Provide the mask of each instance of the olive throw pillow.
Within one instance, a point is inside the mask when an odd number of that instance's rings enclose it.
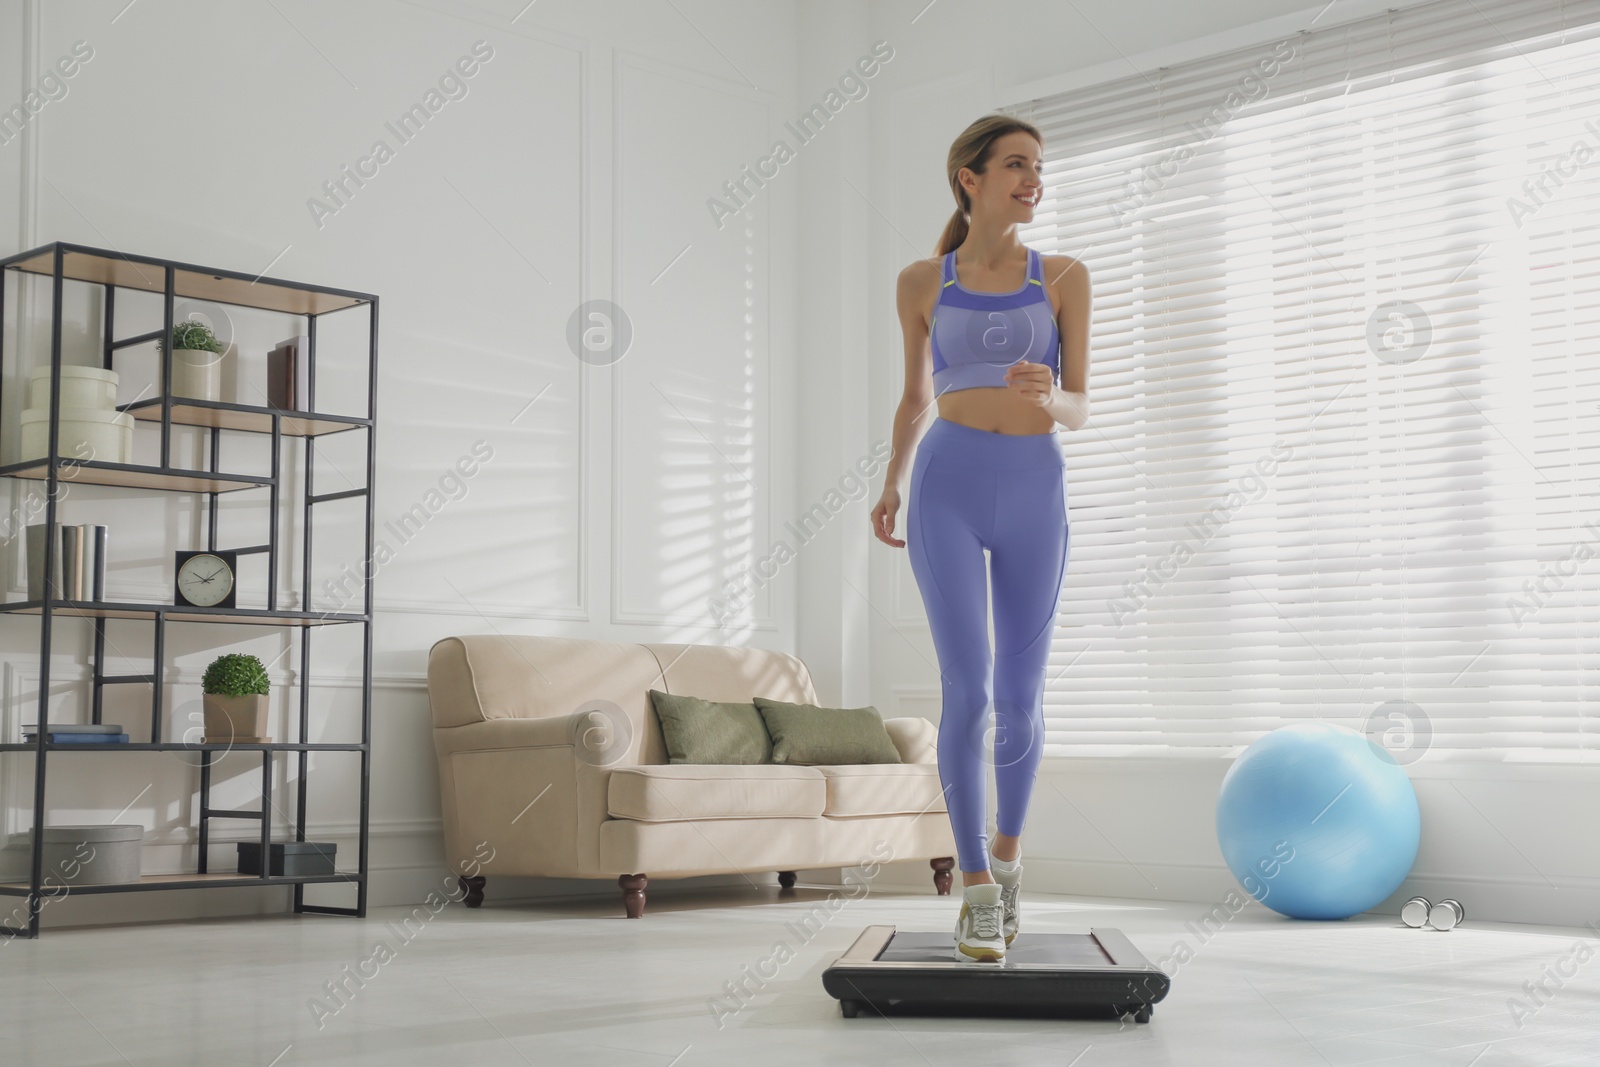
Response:
[[[876,708],[871,706],[851,709],[824,708],[754,697],[753,701],[761,716],[772,741],[772,761],[779,764],[802,765],[829,765],[903,762]]]
[[[752,703],[716,702],[692,696],[671,694],[651,689],[649,695],[661,726],[670,764],[763,764],[772,762],[772,744],[760,715]]]

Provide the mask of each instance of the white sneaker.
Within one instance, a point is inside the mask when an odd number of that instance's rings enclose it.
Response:
[[[1020,903],[1020,882],[1023,869],[1020,863],[1008,873],[995,864],[991,853],[991,874],[1001,887],[1000,902],[1002,909],[1002,930],[1007,947],[1013,942],[1019,929]]]
[[[954,953],[955,959],[962,962],[1000,962],[1004,959],[1006,944],[1001,932],[1002,908],[1000,901],[1002,886],[996,882],[965,886],[962,905],[955,928],[956,943]]]
[[[995,882],[1000,886],[1000,930],[1005,935],[1007,946],[1017,939],[1018,919],[1021,914],[1022,864],[1018,863],[1017,869],[1008,874],[997,867],[989,867],[989,873],[993,874]]]

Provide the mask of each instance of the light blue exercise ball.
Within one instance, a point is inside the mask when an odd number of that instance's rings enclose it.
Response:
[[[1420,809],[1407,773],[1386,750],[1351,728],[1326,723],[1301,723],[1281,727],[1256,740],[1237,758],[1222,780],[1216,815],[1217,835],[1227,866],[1252,898],[1286,916],[1304,919],[1343,919],[1376,906],[1397,890],[1415,862],[1420,836]]]

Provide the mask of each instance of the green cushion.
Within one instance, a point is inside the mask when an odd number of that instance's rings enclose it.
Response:
[[[649,694],[660,724],[671,764],[763,764],[772,762],[772,744],[760,715],[752,703],[716,702],[692,696],[671,694],[651,689]]]
[[[813,705],[797,704],[755,697],[754,701],[773,743],[772,758],[774,763],[796,765],[829,765],[903,762],[876,708],[871,706],[851,709],[822,708]]]

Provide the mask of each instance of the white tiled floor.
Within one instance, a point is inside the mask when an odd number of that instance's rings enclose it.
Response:
[[[1253,903],[1208,935],[1198,925],[1208,905],[1024,896],[1024,932],[1116,927],[1174,976],[1172,990],[1148,1025],[1116,1022],[843,1016],[821,985],[821,973],[867,924],[888,923],[907,929],[949,929],[960,898],[805,886],[675,893],[654,888],[643,920],[622,919],[619,899],[534,905],[493,902],[474,912],[454,902],[402,933],[403,908],[377,909],[365,920],[315,915],[47,930],[41,940],[0,944],[0,1065],[400,1065],[692,1067],[843,1063],[887,1066],[1008,1065],[1410,1064],[1460,1067],[1600,1063],[1600,965],[1593,931],[1469,922],[1454,931],[1413,930],[1380,916],[1324,924],[1289,921]],[[718,1024],[710,1007],[740,978],[757,992]],[[780,942],[796,951],[759,987],[761,964]],[[1535,1010],[1519,1027],[1507,1004],[1513,997]],[[1523,986],[1543,980],[1553,995],[1532,999]],[[821,929],[809,937],[795,924],[810,912]],[[327,991],[343,977],[343,1004]],[[1181,941],[1191,957],[1172,959]]]

